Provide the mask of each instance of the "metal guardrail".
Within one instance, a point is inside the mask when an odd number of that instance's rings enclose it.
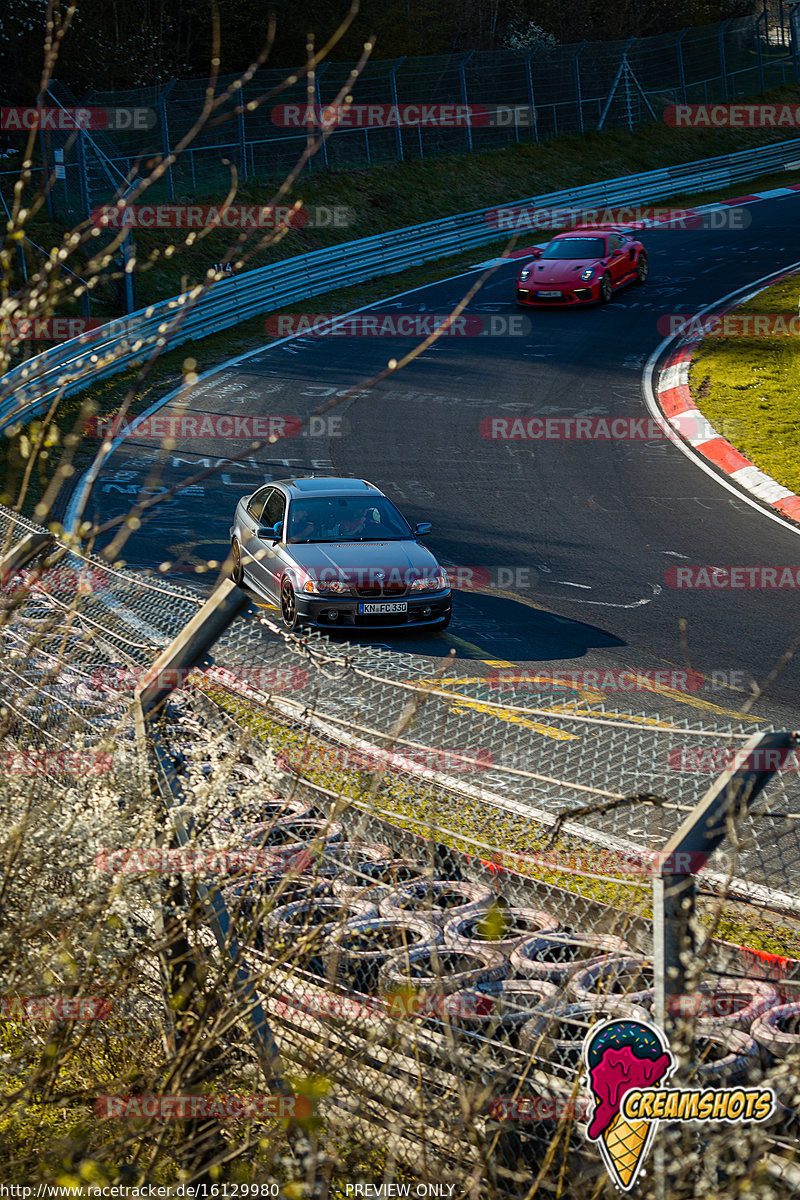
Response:
[[[218,281],[204,294],[196,297],[190,292],[160,302],[44,352],[0,377],[0,430],[40,413],[58,396],[66,396],[142,361],[159,346],[166,350],[237,325],[244,320],[347,284],[356,284],[500,240],[498,230],[489,222],[489,214],[502,206],[497,205],[313,251]],[[614,204],[650,203],[680,193],[730,185],[782,167],[800,157],[800,138],[778,144],[646,172],[511,202],[508,207],[603,207]]]

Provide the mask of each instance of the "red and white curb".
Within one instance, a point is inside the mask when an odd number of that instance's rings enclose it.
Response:
[[[686,440],[699,455],[760,501],[770,506],[784,516],[800,522],[800,497],[760,470],[719,433],[698,408],[688,386],[689,370],[695,350],[703,339],[700,335],[692,339],[682,339],[665,361],[654,388],[657,404],[670,426]],[[792,271],[772,279],[769,286],[783,278]],[[732,304],[719,312],[729,312],[738,305]]]

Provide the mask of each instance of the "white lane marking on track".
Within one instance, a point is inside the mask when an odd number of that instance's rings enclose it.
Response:
[[[642,598],[634,602],[625,604],[621,603],[607,602],[595,600],[582,600],[576,599],[570,603],[598,606],[609,607],[620,609],[632,609],[644,606],[652,602],[652,598],[661,594],[662,590],[661,586],[657,584],[650,584],[653,591],[653,597],[646,598]]]
[[[662,554],[676,557],[682,559],[688,559],[689,556],[673,551],[667,550],[669,551],[662,551]]]
[[[551,582],[558,585],[567,586],[584,589],[585,590],[592,590],[590,585],[585,585],[568,581],[562,581],[552,580]]]

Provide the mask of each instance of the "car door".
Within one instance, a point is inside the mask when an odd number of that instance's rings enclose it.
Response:
[[[617,234],[610,234],[608,238],[607,247],[608,267],[612,280],[612,284],[616,288],[629,272],[630,266],[625,247],[625,239]]]
[[[268,491],[262,513],[261,526],[265,531],[271,531],[280,525],[280,540],[276,543],[271,532],[260,539],[259,561],[260,575],[269,591],[275,596],[279,596],[281,578],[286,565],[287,557],[285,542],[285,523],[287,502],[285,494],[278,488],[272,487]]]
[[[259,531],[265,522],[265,510],[270,494],[276,489],[267,485],[253,494],[246,506],[241,522],[241,541],[248,564],[248,569],[256,581],[263,584],[266,580],[262,565],[264,546],[264,541],[259,535]]]

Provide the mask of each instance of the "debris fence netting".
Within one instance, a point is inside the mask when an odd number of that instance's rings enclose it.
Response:
[[[696,950],[684,995],[670,998],[671,1088],[696,1095],[723,1087],[746,1096],[770,1086],[776,1099],[765,1119],[737,1124],[663,1121],[652,1148],[648,1121],[617,1118],[600,1134],[583,1049],[594,1026],[651,1032],[657,980],[653,885],[661,849],[706,792],[714,773],[670,769],[670,756],[711,745],[739,749],[762,724],[702,713],[702,720],[669,723],[606,701],[468,691],[415,656],[286,633],[252,611],[236,618],[196,669],[175,671],[168,702],[143,725],[133,698],[148,669],[199,611],[204,595],[70,550],[4,575],[2,582],[2,739],[6,929],[1,964],[5,996],[29,996],[54,963],[53,920],[71,946],[73,995],[113,995],[104,1019],[79,1036],[141,1046],[141,1078],[117,1090],[142,1092],[153,1037],[175,1057],[148,1089],[162,1095],[200,1088],[258,1092],[265,1044],[252,1037],[254,1011],[273,1040],[286,1103],[314,1113],[316,1144],[381,1147],[383,1177],[452,1183],[461,1194],[598,1196],[601,1178],[671,1197],[791,1194],[800,1057],[796,916],[798,799],[792,772],[778,772],[748,817],[733,821],[724,847],[697,877]],[[37,528],[0,509],[4,553]],[[207,1156],[208,1125],[199,1121],[174,1153]]]

